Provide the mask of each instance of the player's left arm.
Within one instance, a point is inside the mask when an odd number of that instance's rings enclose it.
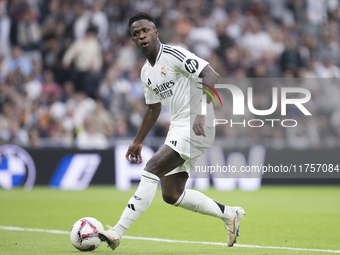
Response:
[[[201,78],[202,78],[203,83],[208,85],[214,88],[219,78],[219,75],[209,64],[204,67],[199,76]],[[203,115],[197,115],[194,122],[193,126],[193,130],[195,134],[199,136],[202,135],[206,137],[204,128],[205,120],[205,116]],[[211,103],[212,99],[211,97],[207,97],[207,103]],[[207,92],[202,92],[205,93]]]
[[[164,52],[172,55],[173,64],[178,67],[181,72],[188,74],[193,78],[202,78],[202,83],[215,87],[216,82],[218,81],[219,75],[209,64],[208,62],[192,53],[178,46],[171,47],[169,46],[164,46]],[[205,117],[202,115],[197,115],[194,122],[193,126],[193,130],[195,134],[199,136],[201,135],[206,136],[204,129]],[[207,103],[211,103],[211,98],[207,96]]]

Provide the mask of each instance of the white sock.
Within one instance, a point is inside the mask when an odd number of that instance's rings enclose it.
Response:
[[[232,217],[232,211],[231,207],[222,205],[216,202],[200,192],[194,190],[186,189],[174,205],[191,211],[201,213],[201,214],[213,216],[222,219],[224,222]]]
[[[120,235],[122,237],[124,233],[137,218],[148,208],[152,201],[155,195],[156,190],[160,179],[155,175],[143,170],[141,180],[137,189],[133,197],[131,197],[129,201],[127,206],[123,212],[120,219],[114,228]]]

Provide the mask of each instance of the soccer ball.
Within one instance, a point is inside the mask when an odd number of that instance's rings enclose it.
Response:
[[[79,250],[84,251],[91,251],[97,249],[101,243],[100,239],[98,237],[98,232],[100,231],[104,231],[103,225],[97,220],[94,218],[90,217],[86,217],[77,221],[73,226],[70,232],[70,239],[73,246]]]

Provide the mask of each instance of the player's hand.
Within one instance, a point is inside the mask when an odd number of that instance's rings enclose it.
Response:
[[[141,154],[142,146],[144,145],[136,143],[132,143],[129,147],[127,152],[125,156],[128,161],[139,164],[140,163],[142,163],[142,158]]]
[[[197,136],[201,136],[201,135],[205,137],[206,137],[204,128],[205,120],[205,116],[203,115],[197,115],[194,122],[193,126],[193,130],[194,132]]]

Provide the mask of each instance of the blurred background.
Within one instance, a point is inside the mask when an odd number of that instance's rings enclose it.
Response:
[[[339,0],[201,0],[197,1],[123,0],[83,0],[77,1],[55,0],[0,0],[0,144],[15,144],[26,147],[38,148],[47,147],[74,147],[90,149],[114,147],[118,140],[133,138],[143,118],[145,103],[139,75],[145,59],[131,40],[127,25],[129,17],[140,10],[155,16],[162,43],[179,45],[209,61],[211,66],[223,77],[246,78],[340,78],[340,38],[339,33],[340,9]],[[240,139],[245,146],[266,141],[266,146],[295,147],[292,143],[296,138],[308,140],[303,146],[319,148],[339,145],[340,123],[340,86],[331,82],[313,82],[307,87],[312,93],[313,122],[301,124],[300,129],[293,132],[279,128],[269,131],[262,129],[254,134],[249,129],[217,132],[219,136],[236,143]],[[169,116],[164,110],[146,142],[162,143],[169,124]]]
[[[319,163],[337,162],[337,156],[329,151],[340,153],[340,82],[340,0],[199,0],[195,1],[127,0],[0,0],[0,145],[15,145],[25,148],[33,158],[38,173],[49,169],[50,173],[38,180],[38,184],[53,183],[58,186],[62,178],[50,180],[53,170],[66,172],[72,159],[65,159],[67,152],[77,156],[83,150],[101,150],[99,159],[94,157],[94,170],[88,184],[97,168],[102,173],[101,181],[95,176],[91,183],[115,183],[122,175],[107,172],[113,164],[118,168],[138,169],[126,163],[124,157],[127,145],[133,138],[142,121],[145,108],[145,102],[140,79],[140,71],[145,59],[131,39],[127,25],[129,17],[141,10],[155,17],[162,43],[178,45],[209,61],[210,65],[224,78],[233,79],[245,92],[247,85],[254,88],[254,108],[270,109],[271,103],[271,90],[273,86],[300,86],[308,89],[312,95],[307,107],[313,116],[305,119],[298,110],[288,110],[286,119],[297,119],[299,125],[295,128],[283,128],[279,125],[274,128],[230,128],[218,125],[216,140],[223,151],[225,163],[234,149],[242,149],[244,161],[236,161],[251,164],[250,156],[253,146],[261,145],[262,157],[254,156],[259,164],[274,158],[273,164],[279,164],[280,160],[287,163],[310,163],[313,158]],[[145,141],[150,150],[144,148],[144,162],[162,145],[169,126],[169,113],[164,109]],[[1,174],[0,185],[9,187],[18,185],[24,181],[6,181]],[[222,118],[232,118],[231,112],[218,112]],[[86,164],[78,167],[79,175],[88,169]],[[277,81],[284,81],[279,85],[266,82],[267,78]],[[0,170],[9,169],[2,160]],[[135,176],[127,179],[139,178],[139,171]],[[257,118],[248,114],[247,118]],[[267,149],[267,158],[263,153]],[[231,104],[229,100],[222,101]]]
[[[294,105],[287,107],[287,115],[282,117],[279,108],[269,119],[295,119],[299,124],[295,128],[284,128],[278,121],[273,128],[268,121],[262,128],[224,125],[217,125],[215,144],[195,163],[203,172],[198,176],[195,167],[187,183],[187,188],[193,187],[222,203],[243,206],[248,214],[242,228],[241,247],[235,247],[229,254],[281,254],[339,252],[340,202],[340,0],[0,0],[0,254],[75,254],[66,236],[49,234],[69,229],[78,218],[88,216],[95,217],[103,223],[115,224],[133,193],[146,163],[163,144],[169,127],[169,113],[163,110],[156,124],[145,140],[142,152],[143,164],[134,164],[126,161],[125,156],[128,147],[142,121],[146,107],[139,73],[146,59],[132,42],[127,23],[130,17],[141,10],[155,17],[162,43],[178,45],[207,60],[220,75],[222,82],[239,86],[246,96],[247,87],[253,87],[253,103],[255,109],[270,109],[272,102],[272,87],[299,87],[309,89],[312,98],[304,105],[313,116],[306,116]],[[127,232],[129,236],[212,242],[227,242],[224,228],[214,219],[177,209],[164,203],[158,190],[153,203],[141,221],[137,221]],[[126,239],[117,252],[121,254],[157,254],[178,254],[189,253],[226,254],[225,246],[198,246],[194,244],[155,243]],[[218,175],[205,172],[204,166],[229,166],[265,166],[295,168],[297,173],[250,173]],[[220,89],[223,107],[215,107],[217,118],[238,121],[253,119],[265,120],[266,116],[255,116],[249,112],[245,101],[246,116],[233,116],[231,97]],[[280,250],[257,249],[261,247],[268,248],[285,247]],[[31,228],[29,232],[7,231]],[[286,247],[297,247],[294,251],[286,251]],[[103,245],[100,252],[104,255],[107,248]],[[35,229],[44,233],[31,232]]]

